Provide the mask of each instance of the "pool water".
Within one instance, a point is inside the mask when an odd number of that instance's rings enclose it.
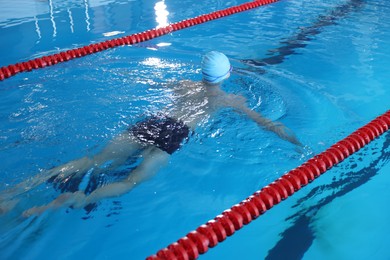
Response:
[[[0,259],[144,259],[206,222],[333,144],[389,109],[390,25],[390,7],[385,0],[355,0],[307,1],[284,1],[189,28],[136,45],[120,47],[43,69],[19,74],[0,83],[0,192],[44,170],[84,156],[91,156],[99,151],[114,137],[146,115],[153,114],[171,104],[169,85],[183,79],[200,80],[200,60],[202,55],[211,50],[223,51],[231,60],[235,70],[222,87],[228,92],[244,95],[249,106],[269,118],[280,121],[291,129],[306,147],[299,149],[264,130],[243,116],[225,108],[200,125],[182,148],[171,156],[169,164],[154,177],[121,197],[103,200],[91,211],[63,208],[47,212],[37,217],[24,218],[20,215],[26,208],[47,203],[60,194],[49,184],[43,184],[21,195],[21,202],[10,212],[0,217]],[[390,145],[389,134],[385,134],[331,170],[201,257],[206,259],[389,259],[389,195]],[[246,2],[244,1],[111,0],[33,1],[20,0],[0,3],[0,67],[117,37],[128,35]]]

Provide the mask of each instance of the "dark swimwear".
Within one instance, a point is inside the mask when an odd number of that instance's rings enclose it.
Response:
[[[168,154],[172,154],[180,148],[181,144],[184,140],[188,138],[190,132],[189,127],[182,122],[169,117],[162,117],[154,116],[144,121],[138,122],[135,126],[131,127],[128,131],[142,142],[150,144],[155,146],[168,153]]]
[[[150,144],[155,146],[169,154],[173,153],[180,148],[182,142],[188,138],[190,132],[189,127],[182,122],[169,117],[160,116],[154,116],[139,122],[127,130],[143,143]],[[89,194],[104,184],[114,181],[110,177],[114,177],[115,181],[128,175],[136,165],[137,157],[131,155],[125,165],[119,169],[109,172],[105,172],[97,175],[92,173],[89,178],[87,186],[84,192]],[[63,192],[74,192],[78,191],[86,173],[78,175],[76,171],[65,179],[60,178],[59,174],[51,177],[47,182],[52,184],[56,190]],[[87,208],[92,209],[96,208],[96,204],[90,204]]]

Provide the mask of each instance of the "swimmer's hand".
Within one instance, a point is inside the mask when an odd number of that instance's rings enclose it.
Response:
[[[265,126],[264,124],[265,129],[271,131],[275,133],[281,138],[293,144],[298,146],[303,147],[302,143],[300,142],[292,131],[281,123],[279,122],[275,122],[269,121]]]

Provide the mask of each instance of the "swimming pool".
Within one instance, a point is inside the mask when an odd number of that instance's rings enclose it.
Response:
[[[225,110],[203,124],[180,150],[171,157],[170,163],[153,178],[122,197],[103,201],[94,211],[62,209],[27,219],[18,218],[22,207],[43,203],[58,194],[48,185],[43,185],[24,195],[29,200],[1,219],[1,256],[7,259],[62,259],[87,257],[96,259],[119,258],[142,259],[181,237],[201,224],[326,148],[388,109],[390,94],[388,88],[389,27],[388,8],[385,1],[330,1],[325,3],[317,0],[309,2],[285,1],[190,28],[131,47],[122,47],[47,68],[17,75],[0,83],[1,98],[1,191],[41,171],[79,157],[96,153],[113,137],[138,120],[140,116],[158,111],[170,102],[167,84],[182,79],[198,80],[200,55],[215,48],[231,57],[235,71],[224,87],[228,91],[245,95],[251,107],[270,118],[279,120],[292,129],[306,146],[304,153],[297,152],[293,146],[262,130],[241,116]],[[389,168],[389,142],[387,133],[364,149],[203,256],[204,259],[267,258],[320,258],[387,259],[388,219],[386,173]],[[238,4],[245,1],[185,1],[92,1],[38,2],[2,3],[1,26],[1,66],[123,35],[130,34]]]

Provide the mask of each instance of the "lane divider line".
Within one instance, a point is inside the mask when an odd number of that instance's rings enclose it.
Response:
[[[86,46],[65,51],[56,54],[45,56],[31,60],[6,66],[0,68],[0,81],[13,76],[19,73],[30,71],[64,62],[109,49],[125,45],[131,45],[139,43],[183,29],[234,14],[252,9],[279,1],[280,0],[256,0],[258,1],[249,2],[217,11],[181,21],[164,27],[153,29],[123,37],[92,44]]]
[[[147,257],[147,260],[161,260],[165,259],[170,260],[182,259],[186,260],[197,259],[199,255],[207,252],[209,248],[215,247],[219,243],[223,241],[229,236],[233,235],[237,231],[285,199],[291,196],[300,189],[311,182],[331,168],[362,148],[376,138],[388,131],[390,127],[390,110],[366,125],[360,128],[345,138],[333,145],[323,152],[313,157],[298,167],[292,170],[239,203],[226,210],[211,220],[197,228],[175,242],[160,250],[154,255]]]

